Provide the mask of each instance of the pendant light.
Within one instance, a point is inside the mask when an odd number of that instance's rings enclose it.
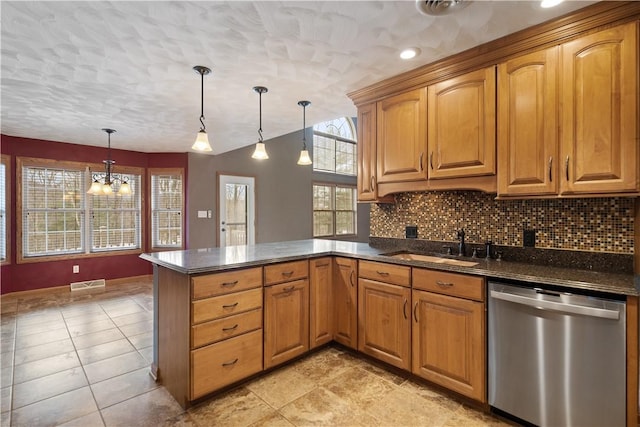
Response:
[[[300,156],[297,163],[299,165],[311,165],[312,161],[309,155],[306,145],[306,107],[310,105],[312,102],[305,100],[298,102],[298,105],[303,107],[303,123],[302,132],[303,136],[302,140],[303,144],[303,147],[300,153]]]
[[[201,78],[201,113],[200,118],[201,127],[196,139],[193,145],[192,144],[192,149],[197,151],[208,152],[212,151],[212,149],[208,139],[204,122],[204,76],[209,74],[211,71],[210,69],[204,66],[194,66],[193,68],[196,72],[200,74]]]
[[[261,98],[262,94],[268,92],[267,87],[257,86],[252,89],[259,94],[259,127],[258,131],[259,137],[254,153],[252,154],[252,158],[260,160],[268,159],[269,157],[266,151],[266,147],[263,141],[262,130],[262,121]]]
[[[116,130],[107,128],[101,129],[108,134],[108,144],[107,159],[102,161],[105,165],[105,172],[95,173],[92,174],[93,183],[87,193],[94,195],[109,195],[113,193],[114,189],[114,184],[119,184],[117,195],[127,195],[131,194],[131,189],[126,176],[115,174],[113,172],[115,162],[111,157],[111,149],[110,138],[111,134],[116,132]]]

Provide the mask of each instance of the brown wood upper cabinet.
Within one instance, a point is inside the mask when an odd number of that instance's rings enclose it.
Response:
[[[638,192],[638,142],[637,138],[638,58],[638,41],[637,21],[581,37],[561,45],[562,118],[561,135],[561,156],[562,166],[560,190],[562,194]]]
[[[474,176],[495,175],[496,167],[495,99],[496,95],[495,74],[494,66],[472,72],[438,83],[428,87],[428,151],[429,179],[458,178]]]
[[[498,196],[551,195],[558,193],[558,166],[557,100],[558,46],[549,49],[525,55],[498,65]]]
[[[637,131],[637,23],[633,22],[588,35],[549,49],[518,57],[499,65],[499,128],[499,152],[498,195],[502,197],[519,196],[589,195],[635,193],[639,190]]]
[[[376,115],[377,127],[376,153],[377,159],[377,183],[390,183],[423,180],[427,180],[426,113],[426,88],[421,88],[390,97],[378,102]]]
[[[377,169],[376,142],[377,123],[376,118],[376,102],[358,107],[358,147],[357,151],[358,157],[358,170],[357,179],[358,201],[365,202],[380,202],[385,203],[394,202],[393,196],[381,197],[378,196],[376,175]]]

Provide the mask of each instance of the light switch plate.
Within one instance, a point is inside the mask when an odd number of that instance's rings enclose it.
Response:
[[[200,218],[207,218],[207,211],[199,211],[201,210],[197,211],[197,217]]]

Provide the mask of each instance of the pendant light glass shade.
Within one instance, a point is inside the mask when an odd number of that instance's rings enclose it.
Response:
[[[201,111],[200,120],[201,126],[200,130],[197,135],[196,139],[191,148],[196,151],[207,152],[212,151],[212,149],[207,136],[206,129],[204,122],[204,76],[210,73],[212,71],[208,68],[203,66],[194,66],[193,68],[197,73],[201,75]]]
[[[264,160],[269,158],[266,150],[266,146],[263,141],[262,130],[262,121],[261,98],[262,94],[268,92],[267,87],[257,86],[252,89],[259,94],[259,130],[258,128],[259,139],[256,145],[255,150],[251,157],[258,160]]]
[[[310,105],[312,102],[304,100],[306,101],[299,101],[298,105],[303,107],[303,125],[302,129],[303,137],[302,142],[303,140],[303,147],[300,154],[297,164],[305,166],[307,165],[311,165],[312,161],[309,155],[306,145],[306,107]]]

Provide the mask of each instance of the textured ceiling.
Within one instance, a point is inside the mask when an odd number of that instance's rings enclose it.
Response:
[[[308,98],[307,124],[357,113],[346,93],[579,8],[594,2],[570,1],[550,10],[540,9],[538,1],[477,1],[450,15],[435,17],[418,14],[414,1],[233,1],[165,2],[151,1],[115,2],[1,1],[1,113],[3,134],[89,145],[106,146],[106,136],[100,129],[108,126],[118,131],[112,138],[112,147],[147,152],[188,152],[199,128],[200,100],[200,76],[191,69],[195,65],[206,65],[214,71],[205,78],[205,120],[214,155],[252,144],[257,140],[258,96],[251,88],[260,84],[270,89],[263,97],[263,132],[265,140],[301,129],[302,112],[296,101]],[[397,58],[401,48],[418,47],[423,53],[409,62]]]

